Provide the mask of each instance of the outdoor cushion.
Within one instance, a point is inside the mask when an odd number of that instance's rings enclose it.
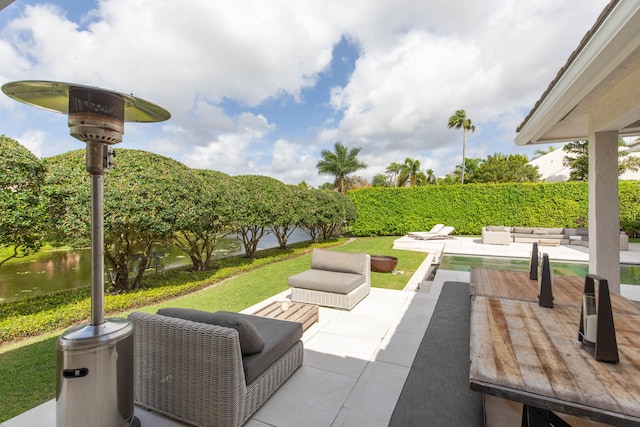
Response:
[[[533,234],[541,235],[545,235],[549,234],[548,231],[548,229],[544,228],[534,228],[533,230]]]
[[[326,270],[335,272],[350,273],[360,275],[364,273],[364,263],[366,259],[363,253],[349,253],[326,250],[314,248],[312,255],[311,269],[322,270]]]
[[[564,233],[564,228],[547,228],[547,230],[548,234],[553,235],[560,235]]]
[[[362,274],[344,273],[317,269],[312,269],[289,277],[288,282],[289,286],[297,288],[307,289],[335,293],[345,295],[366,282],[366,276]]]
[[[588,229],[586,228],[577,228],[576,233],[577,235],[582,236],[588,236]]]
[[[513,227],[513,231],[514,233],[525,234],[532,234],[533,232],[533,227]]]
[[[157,314],[196,322],[221,326],[234,329],[238,331],[241,351],[243,355],[249,355],[261,352],[265,345],[263,337],[257,328],[244,316],[238,313],[219,311],[214,313],[191,309],[179,308],[165,308],[157,310]]]
[[[496,231],[505,232],[510,231],[510,228],[505,226],[488,226],[486,227],[487,231]]]
[[[264,349],[259,353],[249,355],[242,356],[246,385],[250,384],[286,353],[301,339],[303,334],[302,323],[296,322],[238,313],[238,315],[247,319],[261,334],[264,340]]]

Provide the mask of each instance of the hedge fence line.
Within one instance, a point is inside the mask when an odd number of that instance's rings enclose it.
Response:
[[[397,188],[372,187],[349,191],[348,195],[356,206],[357,218],[352,227],[352,233],[358,236],[403,235],[412,231],[427,231],[435,224],[441,223],[455,227],[454,234],[479,235],[483,226],[491,225],[557,227],[569,227],[588,226],[588,184],[584,182],[564,182],[560,183],[525,183],[450,185]],[[621,229],[633,236],[639,233],[640,213],[640,181],[619,181],[619,189]]]

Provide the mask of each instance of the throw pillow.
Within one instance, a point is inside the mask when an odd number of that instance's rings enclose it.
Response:
[[[241,351],[244,356],[261,352],[264,347],[264,341],[260,333],[257,329],[251,322],[241,315],[231,312],[219,311],[214,313],[191,309],[177,308],[165,308],[157,311],[157,314],[191,321],[201,323],[211,324],[238,330]]]

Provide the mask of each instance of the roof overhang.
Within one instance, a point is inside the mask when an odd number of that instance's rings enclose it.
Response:
[[[604,10],[593,27],[586,35],[539,100],[518,128],[515,140],[517,145],[562,142],[587,139],[590,133],[617,130],[621,136],[640,135],[640,2],[613,0]]]
[[[13,2],[15,0],[0,0],[0,10],[1,10]]]

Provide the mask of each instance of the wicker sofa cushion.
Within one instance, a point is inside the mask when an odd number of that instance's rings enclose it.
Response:
[[[246,384],[249,385],[286,353],[301,339],[303,334],[302,323],[269,318],[238,313],[238,315],[243,317],[254,325],[255,328],[260,331],[265,343],[263,350],[259,353],[243,356],[243,366]]]
[[[357,274],[364,274],[366,255],[363,253],[351,253],[339,252],[315,248],[312,253],[311,269],[332,271],[337,272]]]
[[[564,235],[565,229],[563,228],[547,228],[547,233],[550,235]]]
[[[241,350],[243,355],[249,355],[261,352],[265,346],[265,342],[261,333],[251,322],[242,315],[238,313],[219,311],[214,313],[191,309],[179,308],[166,308],[157,310],[157,314],[196,322],[221,326],[234,329],[238,331]]]
[[[502,226],[487,226],[486,229],[487,231],[502,232],[510,232],[511,230],[511,228],[510,227]]]
[[[513,232],[519,234],[532,234],[534,229],[532,228],[534,227],[513,227]]]
[[[288,282],[289,286],[297,288],[314,290],[335,293],[345,295],[366,282],[366,276],[363,274],[358,274],[330,271],[316,269],[312,269],[289,277]]]

